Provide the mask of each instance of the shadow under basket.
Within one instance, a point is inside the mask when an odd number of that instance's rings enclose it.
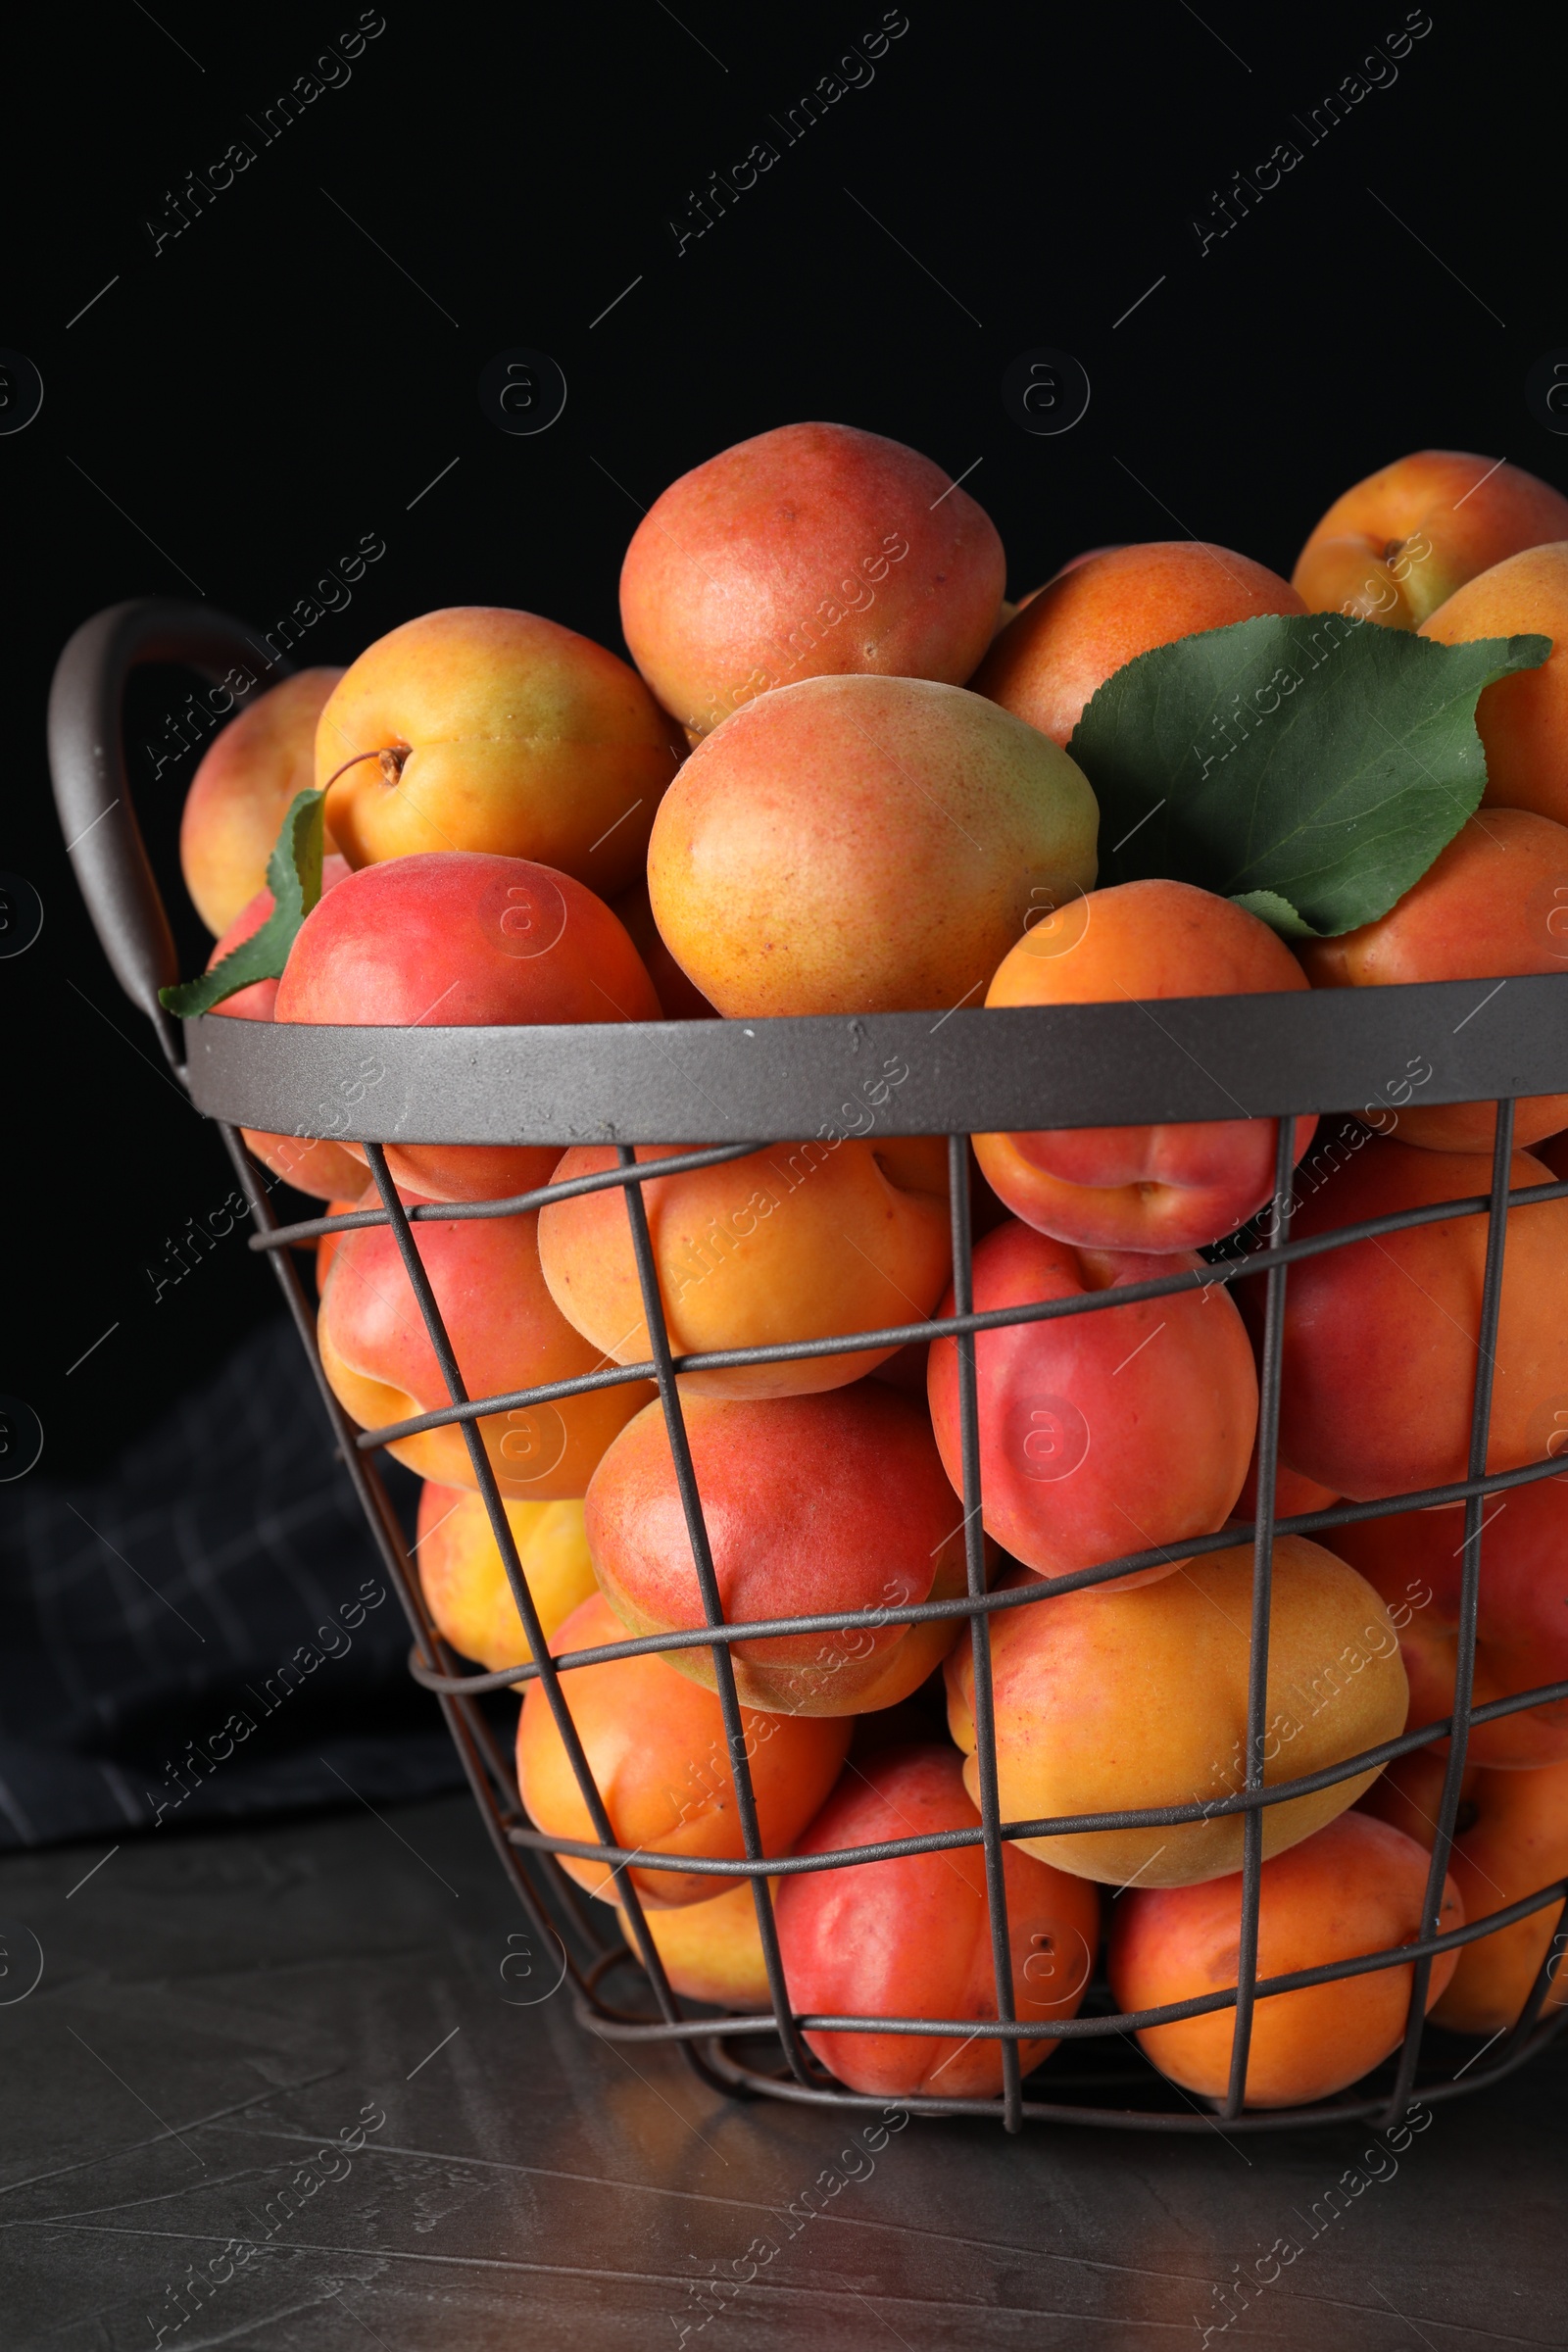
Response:
[[[60,657],[49,711],[55,796],[79,885],[108,958],[197,1108],[219,1124],[256,1220],[250,1246],[269,1255],[412,1635],[411,1673],[437,1696],[498,1856],[529,1923],[520,1960],[547,1991],[568,1980],[581,2023],[608,2040],[676,2043],[703,2080],[719,2090],[857,2111],[989,2116],[1015,2132],[1025,2120],[1164,2132],[1261,2131],[1378,2118],[1483,2088],[1528,2061],[1561,2026],[1547,1955],[1518,2020],[1477,2053],[1425,2023],[1432,1960],[1564,1899],[1562,1880],[1456,1930],[1437,1931],[1472,1726],[1568,1697],[1568,1682],[1473,1704],[1474,1642],[1462,1641],[1452,1713],[1310,1776],[1263,1785],[1269,1608],[1275,1541],[1437,1503],[1465,1506],[1460,1624],[1474,1628],[1488,1496],[1562,1471],[1557,1459],[1485,1476],[1508,1206],[1568,1197],[1568,1182],[1508,1191],[1515,1098],[1568,1091],[1568,975],[1515,979],[1471,1022],[1487,981],[1160,1003],[1156,1021],[1139,1004],[562,1028],[312,1028],[210,1017],[175,1025],[157,994],[177,978],[172,938],[133,812],[122,727],[125,681],[144,663],[192,669],[217,689],[250,667],[259,633],[205,607],[140,599],[84,623]],[[993,2019],[811,2016],[792,2010],[767,1879],[875,1858],[875,1845],[806,1857],[767,1857],[760,1838],[729,1644],[764,1633],[838,1633],[938,1617],[966,1619],[977,1687],[989,1690],[992,1616],[1169,1559],[1158,1546],[1025,1592],[985,1589],[973,1335],[998,1326],[1154,1299],[1242,1275],[1262,1279],[1257,1518],[1180,1544],[1183,1557],[1251,1544],[1254,1568],[1246,1786],[1219,1799],[1023,1823],[1003,1820],[988,1709],[978,1709],[978,1804],[995,1979]],[[1238,1105],[1278,1125],[1275,1200],[1292,1198],[1294,1115],[1373,1104],[1417,1039],[1433,1068],[1424,1102],[1496,1102],[1496,1145],[1489,1192],[1441,1205],[1441,1217],[1488,1219],[1468,1478],[1450,1486],[1276,1519],[1273,1501],[1287,1281],[1298,1259],[1434,1219],[1428,1206],[1292,1242],[1287,1213],[1189,1269],[1071,1299],[973,1312],[967,1139],[975,1132],[1235,1119]],[[688,1365],[756,1364],[956,1338],[969,1589],[961,1598],[734,1625],[723,1621],[675,1376]],[[948,1139],[956,1313],[869,1333],[682,1359],[670,1351],[640,1187],[662,1172],[734,1158],[772,1143],[872,1130]],[[558,1854],[660,1868],[659,1855],[617,1847],[562,1696],[563,1676],[593,1661],[697,1645],[710,1648],[734,1778],[745,1856],[708,1867],[752,1883],[772,2005],[743,2017],[681,2000],[670,1988],[630,1878],[618,1882],[632,1945],[608,1936]],[[550,1657],[476,1425],[480,1417],[632,1379],[657,1381],[705,1602],[705,1626]],[[1071,2020],[1016,2021],[1002,1859],[1007,1838],[1175,1825],[1229,1812],[1244,1816],[1241,1945],[1234,1986],[1134,2015],[1119,2014],[1102,1978]],[[416,1244],[420,1219],[502,1216],[604,1186],[622,1189],[652,1343],[650,1360],[502,1396],[468,1399]],[[1265,1980],[1256,1974],[1263,1810],[1445,1739],[1451,1743],[1419,1939],[1394,1949]],[[461,1427],[530,1645],[530,1661],[493,1673],[469,1672],[436,1631],[376,1465],[379,1447],[444,1422]],[[447,1408],[379,1430],[358,1429],[326,1385],[292,1244],[370,1222],[390,1225],[451,1396]],[[1246,2063],[1257,1998],[1388,1966],[1412,1970],[1404,2040],[1371,2077],[1312,2106],[1245,2109]],[[407,1142],[615,1146],[616,1168],[507,1200],[408,1210],[387,1177],[383,1145]],[[990,2036],[1003,2044],[1000,2097],[866,2096],[839,2084],[806,2045],[807,2031]],[[382,1206],[280,1227],[238,1129],[357,1141],[377,1182]],[[490,1694],[540,1679],[600,1841],[546,1836],[527,1819]],[[1228,2007],[1234,2011],[1230,2094],[1200,2101],[1165,2080],[1137,2048],[1136,2030]],[[1025,2096],[1017,2044],[1054,2038],[1048,2098]],[[707,1153],[632,1164],[635,1145],[705,1145]],[[952,1832],[900,1840],[901,1853],[953,1844]]]

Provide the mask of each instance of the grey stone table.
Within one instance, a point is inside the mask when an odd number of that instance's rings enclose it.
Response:
[[[238,2344],[263,2352],[490,2352],[490,2347],[745,2351],[767,2344],[1022,2349],[1243,2343],[1297,2352],[1412,2352],[1568,2342],[1563,2147],[1568,2048],[1472,2101],[1450,2103],[1340,2210],[1325,2193],[1363,2154],[1360,2130],[1227,2140],[1034,2130],[1016,2143],[986,2126],[916,2124],[842,2161],[848,2132],[825,2113],[720,2099],[673,2056],[639,2045],[629,2056],[583,2033],[563,1994],[524,2006],[501,1966],[519,1921],[466,1798],[219,1834],[140,1838],[110,1855],[77,1846],[0,1864],[0,2339],[7,2352],[139,2352]],[[1245,2309],[1215,2290],[1263,2265],[1278,2239],[1301,2250]]]

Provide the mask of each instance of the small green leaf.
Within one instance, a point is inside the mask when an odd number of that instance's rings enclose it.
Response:
[[[296,796],[287,812],[267,868],[267,882],[275,902],[271,912],[258,930],[210,970],[194,980],[160,990],[160,1002],[178,1018],[187,1018],[207,1012],[238,991],[266,978],[280,978],[299,927],[321,896],[324,793],[309,789]]]
[[[1245,905],[1288,937],[1333,936],[1378,918],[1413,886],[1480,804],[1487,772],[1473,714],[1478,695],[1494,678],[1544,662],[1551,640],[1527,634],[1447,646],[1338,613],[1259,618],[1184,638],[1136,658],[1106,680],[1088,705],[1067,747],[1097,792],[1101,807],[1102,885],[1159,875],[1185,880]]]
[[[1277,892],[1261,889],[1234,895],[1232,902],[1257,916],[1287,939],[1318,937],[1322,935],[1305,922],[1288,901]]]

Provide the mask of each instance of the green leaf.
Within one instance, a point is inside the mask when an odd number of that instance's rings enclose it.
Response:
[[[259,929],[211,969],[195,980],[160,990],[160,1002],[178,1018],[187,1018],[211,1011],[218,1004],[260,979],[280,978],[299,927],[321,896],[324,792],[309,789],[296,796],[287,812],[267,868],[267,883],[275,901],[272,911]]]
[[[1400,631],[1331,613],[1259,618],[1184,638],[1140,656],[1113,674],[1092,697],[1067,747],[1092,783],[1101,805],[1102,885],[1159,875],[1185,880],[1248,906],[1287,937],[1333,936],[1380,917],[1414,885],[1480,804],[1487,772],[1473,714],[1479,694],[1492,680],[1544,662],[1551,640],[1529,634],[1446,646]]]
[[[1280,894],[1271,890],[1261,889],[1234,895],[1232,902],[1257,916],[1286,939],[1318,937],[1323,935],[1314,930]]]

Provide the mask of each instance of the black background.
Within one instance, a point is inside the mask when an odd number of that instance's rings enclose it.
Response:
[[[1314,145],[1299,122],[1407,20],[1403,7],[1260,11],[1232,4],[1003,12],[914,1],[869,80],[789,146],[775,122],[884,19],[876,5],[758,10],[699,0],[561,11],[440,9],[392,0],[349,74],[267,145],[253,122],[360,19],[357,8],[213,12],[164,0],[158,9],[49,10],[8,29],[9,256],[0,335],[43,372],[42,414],[0,447],[7,582],[2,866],[29,879],[46,907],[38,944],[0,969],[6,1027],[5,1279],[0,1386],[39,1411],[54,1470],[93,1474],[274,1306],[268,1276],[237,1234],[154,1304],[168,1243],[218,1207],[232,1181],[220,1149],[162,1069],[150,1032],[118,992],[76,901],[49,797],[42,727],[53,660],[82,618],[129,595],[199,595],[266,629],[369,532],[387,552],[296,650],[300,662],[345,662],[390,625],[443,604],[497,603],[540,611],[619,648],[615,579],[637,514],[673,476],[732,441],[797,417],[836,417],[906,439],[959,475],[1003,529],[1015,596],[1087,545],[1196,533],[1288,570],[1315,516],[1348,482],[1429,444],[1504,455],[1568,490],[1568,450],[1525,406],[1530,365],[1568,339],[1560,236],[1562,42],[1546,13],[1436,6],[1393,78]],[[553,354],[569,386],[560,421],[534,438],[504,435],[481,414],[476,383],[491,357],[519,344]],[[1008,363],[1037,345],[1076,354],[1094,387],[1084,420],[1054,439],[1020,431],[1000,397]],[[1192,221],[1219,225],[1212,193],[1294,138],[1303,160],[1202,254]],[[681,252],[669,221],[695,227],[690,195],[768,138],[779,162]],[[257,160],[155,253],[172,193],[241,138]],[[189,759],[142,793],[148,835],[175,900],[172,843]],[[136,715],[153,734],[192,681],[165,674],[139,688]],[[207,944],[186,908],[176,918],[190,969]]]

